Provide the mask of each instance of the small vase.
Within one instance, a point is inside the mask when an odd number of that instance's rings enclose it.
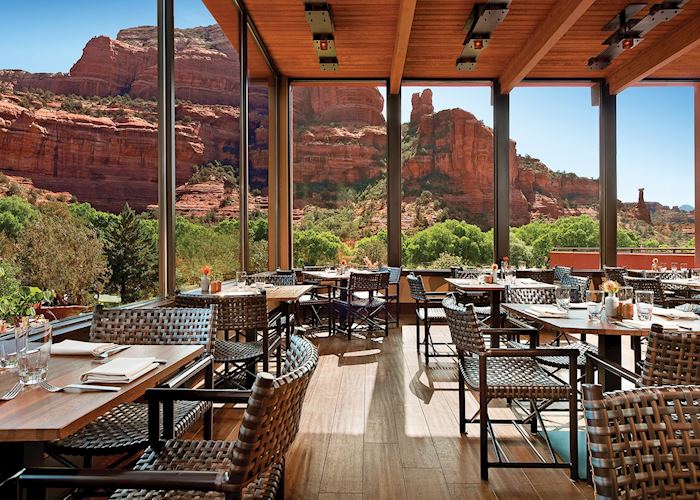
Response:
[[[210,283],[208,276],[204,275],[202,275],[200,279],[201,292],[204,293],[209,293]]]
[[[619,300],[617,296],[613,295],[608,295],[605,299],[604,305],[606,317],[611,318],[616,317],[619,304]]]

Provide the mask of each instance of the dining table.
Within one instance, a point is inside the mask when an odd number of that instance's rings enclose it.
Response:
[[[44,442],[65,438],[106,412],[120,404],[133,401],[143,396],[146,390],[157,386],[169,380],[190,363],[204,354],[204,345],[131,345],[128,349],[109,356],[108,360],[121,357],[131,358],[152,357],[164,361],[155,368],[129,383],[118,385],[119,390],[115,392],[98,391],[66,392],[50,392],[38,385],[24,386],[22,391],[12,400],[0,402],[0,448],[2,452],[0,459],[0,476],[6,477],[23,467],[42,465],[44,457]],[[105,362],[89,356],[65,355],[52,355],[49,360],[47,382],[58,387],[80,383],[81,375]],[[17,368],[6,368],[0,371],[0,394],[4,394],[18,382]]]
[[[700,278],[694,277],[686,278],[682,278],[678,278],[668,279],[661,279],[662,285],[670,286],[674,289],[685,289],[691,291],[700,291]]]
[[[542,329],[567,334],[585,334],[598,336],[598,343],[599,355],[603,358],[616,363],[621,364],[620,340],[622,336],[642,337],[649,333],[651,323],[658,323],[665,327],[675,328],[681,331],[694,332],[700,333],[700,316],[692,319],[673,319],[666,316],[672,313],[665,309],[655,307],[654,311],[663,314],[652,314],[651,322],[626,321],[615,318],[607,318],[603,312],[599,320],[590,320],[585,303],[572,304],[565,317],[551,317],[541,314],[529,304],[504,303],[500,306],[506,313],[517,318],[526,320],[537,325]],[[620,389],[620,379],[616,376],[601,373],[601,382],[604,386],[606,391]]]

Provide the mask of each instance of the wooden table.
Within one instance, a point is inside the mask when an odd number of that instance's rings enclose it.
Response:
[[[532,313],[530,304],[502,304],[502,308],[510,314],[523,318],[561,333],[573,333],[598,335],[598,343],[599,355],[605,359],[621,364],[620,337],[625,336],[641,337],[648,334],[650,330],[633,328],[610,322],[603,316],[599,322],[588,319],[588,313],[586,309],[570,309],[567,318],[547,318],[538,316]],[[620,381],[618,377],[603,377],[602,383],[608,391],[620,388]],[[700,319],[694,320],[675,320],[673,321],[690,328],[694,331],[700,333]],[[657,319],[668,320],[659,316],[653,315],[652,320]]]
[[[674,288],[679,287],[685,288],[692,291],[700,291],[700,279],[696,278],[679,278],[677,279],[662,279],[661,282],[664,285],[670,285],[674,287]]]

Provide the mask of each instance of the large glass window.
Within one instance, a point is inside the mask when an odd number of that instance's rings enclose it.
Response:
[[[617,103],[618,171],[617,183],[618,207],[618,264],[633,269],[650,269],[653,259],[657,259],[658,266],[670,269],[674,263],[679,267],[685,263],[689,268],[694,266],[694,184],[693,87],[666,87],[632,87],[619,94]]]
[[[99,2],[44,2],[40,8],[30,2],[11,2],[2,8],[0,47],[0,245],[0,295],[8,296],[21,284],[55,291],[54,303],[40,311],[52,319],[87,310],[97,301],[110,304],[127,303],[157,295],[157,221],[154,210],[157,204],[157,64],[156,0],[106,0]]]
[[[592,105],[590,87],[518,87],[510,95],[510,119],[511,153],[510,164],[511,184],[510,259],[513,264],[523,261],[530,267],[563,265],[586,269],[599,268],[599,186],[598,109]]]
[[[233,4],[226,4],[225,24],[219,25],[216,19],[217,12],[210,12],[201,0],[175,0],[175,57],[174,68],[176,111],[176,153],[177,213],[176,248],[177,286],[183,289],[198,286],[203,266],[211,266],[214,278],[231,279],[240,268],[239,168],[240,150],[240,68],[238,47],[240,23],[238,15],[232,17]]]
[[[386,172],[386,125],[384,113],[384,89],[372,86],[293,86],[293,216],[294,266],[336,264],[343,260],[350,264],[364,265],[385,264],[387,259]]]
[[[493,114],[490,97],[490,87],[464,86],[402,87],[402,233],[403,266],[414,268],[448,268],[452,266],[466,266],[483,265],[492,262],[494,197],[493,192]]]

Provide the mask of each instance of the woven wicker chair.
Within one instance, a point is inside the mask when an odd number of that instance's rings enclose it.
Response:
[[[549,438],[537,406],[537,399],[556,400],[569,400],[570,438],[570,463],[564,463],[557,460],[550,446],[550,454],[554,460],[546,465],[557,468],[570,468],[572,478],[578,478],[577,434],[576,359],[578,353],[576,349],[486,349],[484,334],[510,336],[529,335],[533,343],[537,330],[532,328],[484,328],[476,316],[472,304],[460,305],[454,296],[449,296],[441,302],[446,313],[451,336],[458,353],[459,389],[459,424],[461,433],[466,433],[466,423],[476,421],[476,415],[470,419],[466,418],[465,386],[478,393],[479,403],[481,478],[487,481],[489,467],[515,467],[514,463],[506,462],[497,443],[491,424],[502,423],[519,425],[529,423],[533,432],[537,431],[537,420],[541,423],[549,447]],[[529,399],[533,413],[525,419],[491,419],[488,415],[488,402],[493,399],[517,399]],[[536,361],[534,357],[563,355],[569,357],[570,383],[566,384],[548,374]],[[492,437],[498,462],[489,462],[487,451],[488,435]],[[517,463],[517,467],[543,467],[544,462]]]
[[[388,287],[390,273],[385,271],[375,272],[363,272],[351,272],[348,280],[347,287],[334,286],[334,297],[333,302],[335,312],[339,312],[344,316],[344,320],[335,328],[346,332],[348,341],[354,332],[358,332],[361,328],[366,328],[368,333],[374,330],[382,330],[385,336],[388,335],[388,318],[387,299],[381,295],[381,291],[385,291]]]
[[[230,442],[226,441],[161,439],[156,435],[150,434],[150,445],[133,470],[107,474],[100,470],[85,470],[69,474],[63,469],[35,469],[25,471],[19,478],[20,485],[34,490],[50,486],[120,488],[112,495],[112,499],[174,499],[191,500],[197,498],[244,499],[270,499],[284,497],[284,456],[298,433],[303,402],[309,381],[318,363],[318,350],[307,340],[295,335],[291,340],[283,375],[276,379],[266,373],[259,373],[251,391],[155,389],[147,390],[146,397],[152,410],[157,414],[160,400],[164,406],[172,401],[181,399],[225,403],[247,403],[237,439]]]
[[[562,266],[556,265],[553,270],[553,276],[555,281],[561,282],[565,275],[566,276],[571,275],[573,270],[572,267]]]
[[[543,283],[554,284],[554,272],[552,269],[532,270],[516,270],[516,276],[519,278],[529,278]]]
[[[124,345],[141,344],[189,344],[204,345],[209,350],[211,344],[213,308],[186,309],[182,308],[118,309],[105,309],[98,305],[94,310],[90,332],[90,340],[96,342],[111,342]],[[64,456],[81,456],[85,466],[89,466],[93,457],[100,455],[130,455],[146,447],[148,437],[147,433],[148,409],[145,403],[123,403],[66,438],[46,444],[47,451],[66,465],[72,465]],[[174,406],[176,436],[182,434],[211,408],[211,404],[194,401],[183,401]],[[209,422],[209,414],[204,423]]]
[[[387,305],[389,317],[389,322],[398,327],[399,325],[400,304],[399,300],[400,296],[400,286],[401,276],[403,271],[403,267],[395,267],[388,266],[379,268],[379,271],[384,271],[389,273],[388,287],[383,294],[388,301]],[[393,315],[390,309],[393,304]]]
[[[276,286],[291,286],[296,284],[296,276],[292,274],[261,273],[246,277],[246,284],[261,283],[270,284]]]
[[[423,321],[424,333],[423,345],[424,349],[424,359],[426,366],[429,365],[430,357],[453,356],[456,354],[452,347],[452,343],[437,343],[433,342],[430,330],[431,326],[436,323],[446,324],[446,315],[441,303],[446,294],[443,292],[427,292],[424,286],[422,276],[411,273],[406,277],[412,298],[415,302],[416,347],[416,351],[420,352],[421,343],[420,338],[420,325]],[[435,346],[443,346],[448,350],[447,353],[439,352]]]
[[[664,307],[673,307],[684,303],[695,302],[700,302],[700,300],[684,297],[675,297],[665,293],[659,278],[643,278],[626,276],[625,279],[624,284],[632,287],[634,291],[643,290],[652,291],[654,294],[654,304]]]
[[[625,498],[698,498],[700,494],[700,423],[697,416],[700,403],[700,389],[699,385],[650,387],[604,393],[601,385],[584,385],[585,411],[593,481],[597,498],[602,499]]]
[[[510,303],[529,304],[550,304],[555,303],[555,294],[553,289],[537,288],[508,287],[506,291],[506,302]]]
[[[591,289],[592,280],[591,276],[585,277],[568,274],[563,276],[560,282],[562,286],[567,286],[572,290],[571,295],[571,301],[578,303],[584,302],[586,299],[586,291]]]
[[[299,305],[303,318],[303,323],[308,326],[307,331],[316,332],[327,329],[328,335],[332,336],[334,326],[333,319],[334,318],[331,286],[327,283],[323,283],[316,277],[304,271],[320,271],[326,268],[322,266],[304,266],[303,279],[303,284],[309,285],[313,285],[313,289],[309,293],[302,296],[299,300]]]
[[[281,368],[281,333],[275,330],[271,332],[268,321],[266,293],[261,291],[256,294],[236,296],[200,296],[188,294],[176,294],[175,303],[178,307],[207,307],[212,304],[217,306],[214,324],[214,332],[224,331],[224,339],[214,339],[213,348],[213,358],[216,363],[223,363],[225,367],[224,373],[217,373],[218,385],[225,383],[232,387],[242,389],[250,386],[255,375],[255,365],[261,360],[263,371],[268,371],[269,353],[276,349],[278,373]],[[245,338],[245,342],[240,341],[241,337]]]
[[[628,275],[628,271],[626,267],[621,267],[603,266],[603,269],[606,279],[615,281],[620,284],[625,283],[625,279]]]

